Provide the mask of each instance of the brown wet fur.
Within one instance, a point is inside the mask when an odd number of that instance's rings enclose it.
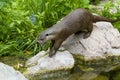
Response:
[[[71,12],[66,16],[59,22],[54,25],[46,30],[42,32],[38,40],[38,42],[41,38],[43,41],[46,37],[45,34],[48,34],[48,37],[50,33],[50,35],[54,35],[55,37],[49,40],[51,40],[51,45],[49,55],[51,58],[54,54],[55,55],[56,52],[59,48],[64,40],[65,40],[72,34],[82,31],[86,31],[84,37],[83,37],[84,39],[89,37],[93,29],[93,23],[96,22],[100,21],[115,22],[119,20],[112,20],[104,17],[93,15],[88,11],[85,9],[79,8],[81,9],[77,9]],[[37,42],[40,44],[42,43]]]

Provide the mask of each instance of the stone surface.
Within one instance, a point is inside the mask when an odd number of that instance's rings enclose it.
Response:
[[[25,78],[19,71],[16,71],[12,68],[14,67],[11,67],[0,62],[0,80],[29,80]]]
[[[40,52],[31,58],[26,61],[26,66],[28,67],[33,66],[38,64],[38,60],[46,54],[46,52],[44,51],[42,51]]]
[[[27,65],[31,66],[30,67],[29,66],[25,72],[24,71],[25,76],[29,78],[29,79],[33,79],[38,80],[42,78],[48,77],[52,76],[50,77],[56,76],[60,76],[65,74],[66,76],[67,72],[64,72],[71,69],[72,67],[73,69],[74,64],[74,60],[72,55],[67,51],[61,51],[63,52],[58,51],[55,56],[54,55],[51,59],[48,55],[49,54],[45,55],[43,54],[45,54],[47,53],[43,51],[39,53],[38,54],[27,61]],[[59,71],[64,71],[59,73],[58,73]],[[43,55],[41,55],[42,53]],[[57,74],[59,75],[56,75]]]
[[[98,23],[94,23],[94,27],[92,32],[90,36],[88,38],[84,39],[83,38],[83,34],[85,33],[81,33],[76,35],[75,34],[71,35],[66,41],[65,40],[62,46],[66,49],[71,53],[75,55],[82,55],[85,60],[91,60],[98,59],[96,60],[103,59],[104,59],[109,56],[119,56],[120,54],[120,34],[118,30],[113,27],[111,23],[107,22],[96,22]]]

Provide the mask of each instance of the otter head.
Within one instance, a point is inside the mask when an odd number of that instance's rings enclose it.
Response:
[[[52,32],[48,30],[44,31],[43,31],[38,38],[38,39],[37,43],[41,45],[41,46],[46,42],[49,40],[53,40],[55,37],[55,36],[54,32]]]

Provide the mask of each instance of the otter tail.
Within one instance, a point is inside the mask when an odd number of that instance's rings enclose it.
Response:
[[[94,17],[93,22],[95,22],[104,21],[113,23],[119,21],[120,21],[120,17],[115,20],[110,19],[96,15],[93,15],[93,19]]]

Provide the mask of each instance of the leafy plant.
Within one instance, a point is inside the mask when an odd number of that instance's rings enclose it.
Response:
[[[33,54],[37,53],[40,49],[40,47],[36,44],[37,36],[39,36],[40,32],[49,27],[50,27],[67,14],[74,9],[82,7],[83,8],[90,8],[89,4],[89,0],[1,0],[0,3],[0,40],[0,56],[7,55],[25,55],[26,53]],[[42,47],[46,50],[49,44],[46,44],[46,45]]]
[[[110,1],[103,5],[104,7],[102,11],[102,15],[112,19],[116,19],[119,18],[120,20],[120,4],[119,0],[116,0],[116,3],[114,3]],[[120,21],[116,23],[114,23],[114,25],[117,29],[118,27],[119,32],[120,30]]]
[[[100,3],[100,0],[90,0],[90,3],[95,4],[95,5]]]

